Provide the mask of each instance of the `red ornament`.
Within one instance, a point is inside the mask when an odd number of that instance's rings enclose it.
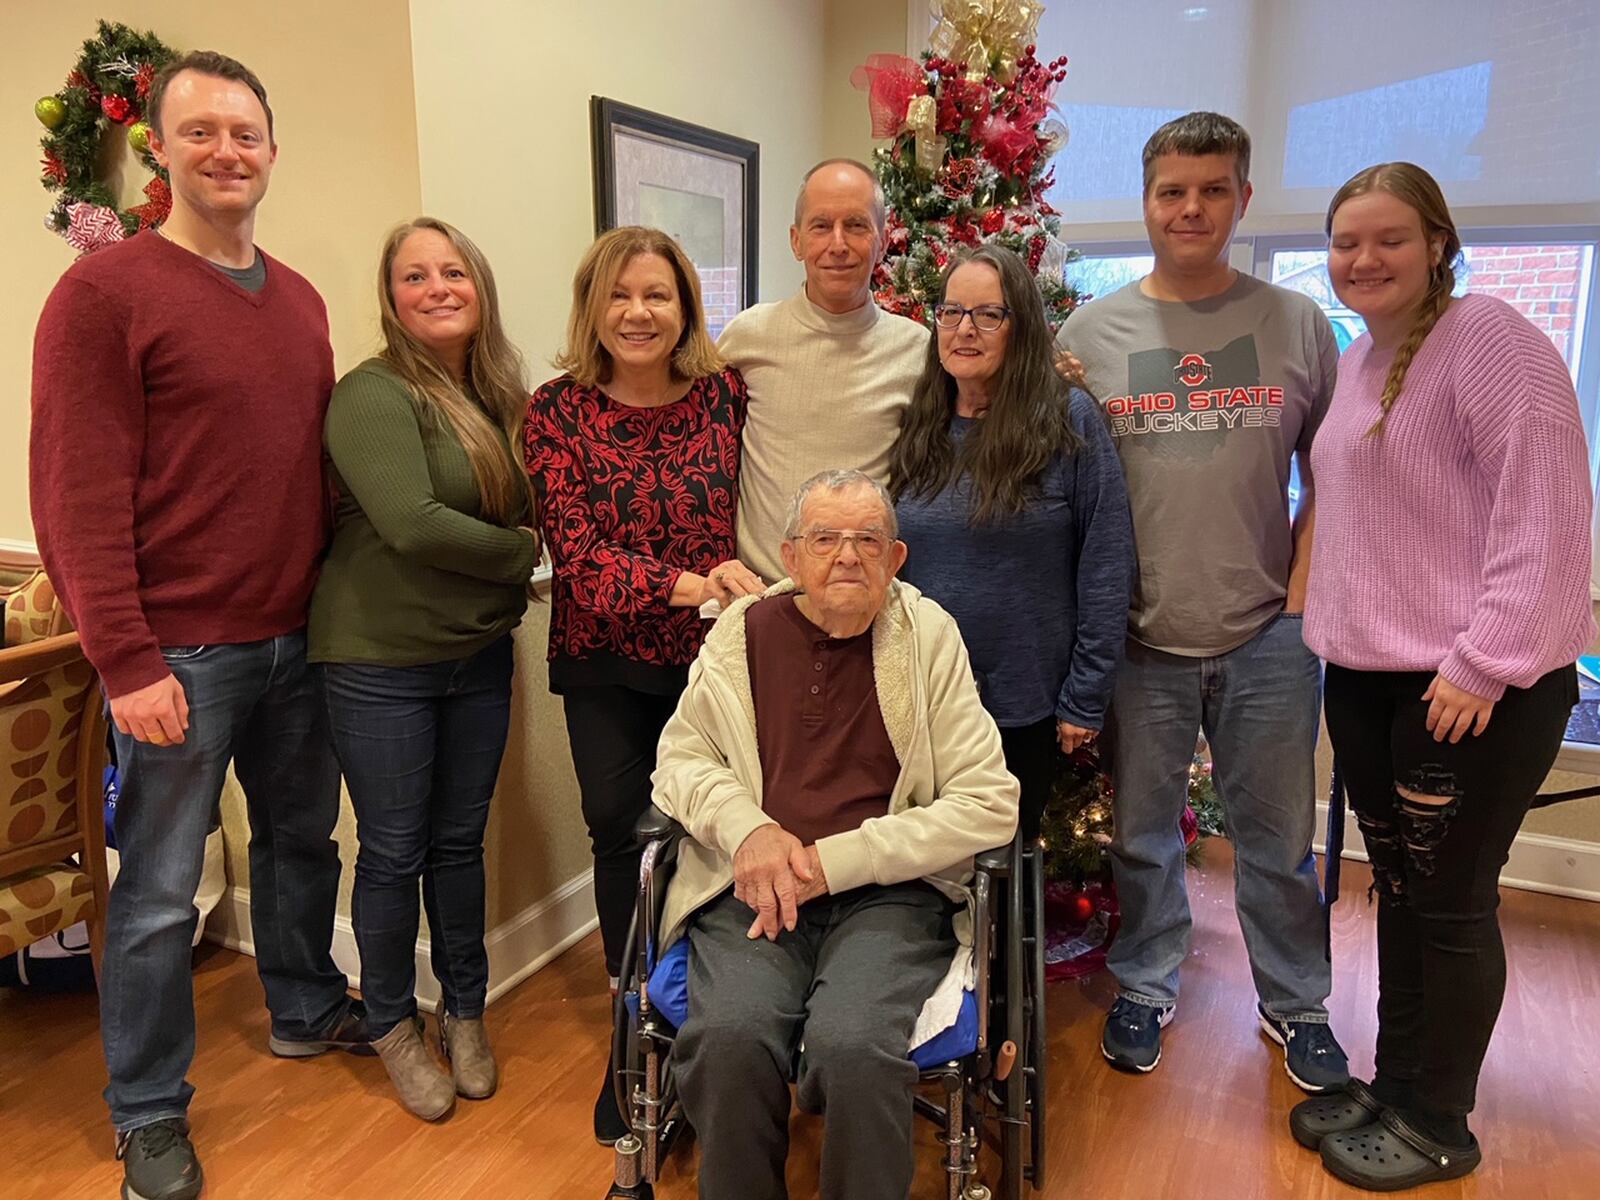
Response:
[[[54,151],[46,151],[42,162],[44,177],[58,184],[65,184],[68,177],[67,168]]]
[[[1094,914],[1094,902],[1086,893],[1078,893],[1071,898],[1069,911],[1073,920],[1078,922],[1087,923]]]
[[[981,227],[984,233],[992,235],[1000,232],[1004,225],[1006,217],[1004,210],[999,208],[991,208],[981,217]]]
[[[127,121],[132,111],[132,107],[128,100],[121,96],[113,94],[106,94],[101,97],[100,107],[105,116],[111,120],[120,124]]]
[[[149,63],[143,63],[138,69],[135,79],[137,97],[141,100],[147,99],[156,74],[154,67]]]

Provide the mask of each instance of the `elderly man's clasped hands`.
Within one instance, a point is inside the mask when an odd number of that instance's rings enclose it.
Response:
[[[764,936],[775,941],[781,930],[793,931],[796,925],[798,907],[829,892],[828,885],[815,845],[806,846],[775,822],[758,827],[746,837],[733,858],[735,897],[755,910],[756,916],[747,934],[752,940]]]

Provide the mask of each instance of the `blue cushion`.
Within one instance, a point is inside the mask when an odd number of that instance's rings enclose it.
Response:
[[[676,1027],[681,1027],[688,1013],[688,938],[681,938],[660,957],[649,978],[649,992],[652,1006]],[[978,1018],[975,996],[969,989],[963,995],[956,1022],[910,1052],[910,1058],[919,1069],[927,1070],[972,1053],[977,1046]],[[636,997],[631,994],[628,998],[630,1009],[636,1012]]]

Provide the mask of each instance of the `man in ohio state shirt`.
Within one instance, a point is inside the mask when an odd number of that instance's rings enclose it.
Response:
[[[1302,641],[1301,621],[1314,515],[1308,451],[1332,394],[1338,352],[1329,322],[1311,299],[1237,272],[1227,264],[1230,241],[1250,199],[1248,134],[1225,116],[1196,112],[1158,129],[1144,149],[1144,216],[1156,262],[1151,274],[1072,315],[1058,340],[1083,362],[1089,388],[1101,402],[1126,475],[1139,571],[1130,617],[1127,659],[1119,672],[1105,735],[1115,789],[1111,857],[1123,922],[1108,959],[1121,990],[1107,1020],[1101,1049],[1114,1066],[1147,1073],[1160,1061],[1162,1029],[1173,1017],[1191,930],[1180,820],[1198,732],[1204,730],[1238,863],[1236,903],[1259,998],[1257,1018],[1264,1033],[1285,1048],[1285,1066],[1294,1082],[1312,1093],[1341,1087],[1349,1076],[1344,1055],[1328,1027],[1325,1003],[1331,984],[1311,841],[1314,823],[1314,749],[1319,707],[1319,663]],[[1286,486],[1297,458],[1303,490],[1292,526]]]

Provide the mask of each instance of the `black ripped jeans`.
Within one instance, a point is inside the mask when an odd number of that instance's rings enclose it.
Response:
[[[1324,706],[1330,737],[1371,862],[1378,905],[1379,1017],[1374,1088],[1378,1095],[1444,1143],[1465,1144],[1480,1069],[1503,999],[1507,967],[1498,921],[1498,876],[1533,797],[1551,767],[1578,693],[1575,668],[1569,665],[1544,676],[1527,689],[1507,689],[1481,736],[1466,735],[1460,743],[1435,742],[1425,726],[1428,705],[1421,700],[1433,674],[1355,671],[1327,664]],[[1449,797],[1444,805],[1420,804],[1400,796],[1397,786],[1424,795]]]

